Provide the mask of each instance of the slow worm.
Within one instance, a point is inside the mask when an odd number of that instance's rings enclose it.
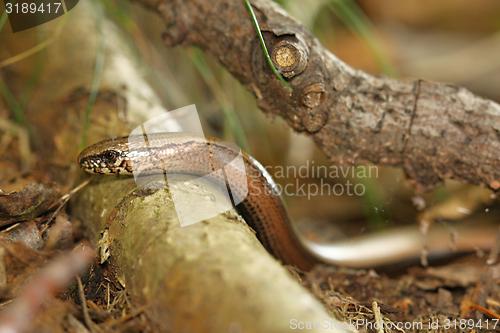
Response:
[[[469,252],[481,248],[489,248],[494,244],[497,227],[493,226],[482,228],[465,224],[454,227],[458,235],[453,242],[453,251],[450,245],[450,229],[434,224],[427,235],[422,235],[416,226],[397,229],[355,238],[330,244],[320,244],[309,241],[299,236],[289,218],[286,209],[272,177],[262,165],[252,157],[216,140],[182,134],[166,133],[158,133],[145,136],[134,136],[105,140],[88,147],[82,151],[78,159],[80,166],[87,172],[96,174],[131,175],[135,173],[146,174],[188,174],[200,176],[212,175],[216,182],[230,189],[232,197],[244,199],[236,207],[249,226],[253,228],[264,247],[282,262],[307,270],[318,263],[324,263],[358,268],[391,265],[404,261],[419,259],[424,245],[430,258],[438,256],[444,256],[454,252]],[[238,156],[242,157],[244,167],[238,167],[232,163]],[[219,176],[213,171],[224,169],[224,177]]]

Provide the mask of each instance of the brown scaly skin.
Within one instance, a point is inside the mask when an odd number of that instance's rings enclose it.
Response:
[[[425,245],[430,257],[450,254],[450,246],[447,241],[451,235],[447,229],[438,227],[432,228],[427,236],[422,236],[416,227],[412,227],[327,245],[315,244],[299,237],[294,229],[273,179],[262,165],[252,157],[216,140],[197,137],[176,133],[159,133],[146,136],[134,136],[105,140],[87,148],[80,154],[78,162],[85,171],[98,174],[141,175],[178,173],[209,177],[225,187],[229,181],[233,202],[240,202],[236,207],[267,250],[283,262],[307,270],[318,263],[324,263],[355,267],[369,267],[392,264],[418,258]],[[488,248],[495,242],[495,227],[479,228],[475,226],[461,226],[461,234],[467,237],[459,237],[453,244],[457,252],[468,252],[478,248]],[[231,162],[240,156],[244,163],[244,170]],[[215,172],[223,169],[225,174]]]

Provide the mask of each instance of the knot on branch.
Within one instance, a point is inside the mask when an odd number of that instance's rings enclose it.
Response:
[[[315,108],[321,105],[325,99],[325,86],[321,83],[314,83],[309,85],[304,88],[302,98],[302,102],[306,107],[311,108]]]
[[[274,64],[283,76],[290,79],[302,73],[306,68],[308,61],[308,55],[309,51],[305,43],[299,39],[289,36],[284,37],[275,44],[271,52],[271,57]]]
[[[308,132],[313,133],[319,131],[326,123],[328,119],[328,112],[320,107],[325,100],[326,90],[322,82],[318,82],[307,85],[302,91],[301,102],[306,107],[305,111],[302,116],[302,123],[305,128]]]

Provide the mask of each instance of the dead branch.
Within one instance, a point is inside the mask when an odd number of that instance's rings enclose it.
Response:
[[[166,28],[163,38],[167,46],[196,45],[212,55],[243,84],[255,94],[259,106],[264,112],[284,118],[293,129],[311,136],[333,163],[361,164],[370,162],[382,165],[402,167],[418,189],[429,189],[447,177],[475,184],[483,184],[494,190],[500,189],[500,105],[477,96],[463,88],[423,80],[407,81],[374,77],[349,67],[327,50],[301,25],[271,0],[253,0],[252,3],[274,63],[292,86],[291,94],[284,88],[272,73],[265,61],[249,17],[241,1],[227,0],[135,0],[157,12],[165,22]]]

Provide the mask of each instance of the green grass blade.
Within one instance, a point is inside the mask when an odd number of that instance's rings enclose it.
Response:
[[[235,112],[223,90],[207,63],[203,54],[195,48],[190,54],[191,61],[207,85],[212,91],[216,100],[220,105],[230,131],[236,142],[242,149],[248,151],[249,147],[244,130]]]
[[[82,149],[86,147],[88,142],[88,134],[90,126],[90,120],[92,111],[96,101],[100,86],[101,82],[104,65],[105,57],[105,41],[101,26],[101,22],[103,18],[101,13],[101,15],[98,19],[98,27],[99,37],[97,49],[92,80],[90,88],[89,96],[84,113],[84,119],[80,143],[80,148]]]
[[[328,7],[334,12],[345,25],[353,31],[365,41],[372,52],[381,70],[387,75],[392,76],[396,76],[396,70],[391,64],[389,60],[373,33],[373,27],[370,21],[353,0],[331,0]],[[369,225],[372,229],[377,230],[386,226],[387,222],[387,217],[385,213],[385,206],[382,195],[378,189],[379,183],[377,179],[370,178],[366,179],[357,179],[362,183],[365,188],[365,194],[362,198],[364,205],[365,215],[369,221]]]
[[[284,8],[286,8],[288,1],[289,0],[275,0],[273,1],[277,3]]]
[[[259,24],[249,0],[243,0],[245,6],[250,16],[251,20],[256,32],[263,52],[267,63],[272,71],[278,79],[283,85],[283,86],[289,90],[291,89],[290,84],[285,80],[281,74],[276,68],[273,63],[264,40]]]
[[[385,204],[383,201],[383,197],[379,190],[379,183],[377,179],[371,178],[357,178],[358,182],[362,184],[365,188],[365,192],[362,197],[364,214],[367,219],[369,228],[373,230],[378,230],[382,229],[387,226],[388,219],[385,212]],[[357,169],[364,168],[369,168],[364,166],[358,166]]]
[[[2,15],[0,17],[0,31],[2,31],[5,24],[7,20],[7,13],[4,11]]]
[[[23,108],[21,104],[14,95],[4,81],[0,79],[0,93],[4,99],[10,111],[13,113],[14,121],[21,126],[26,127],[26,119]]]

